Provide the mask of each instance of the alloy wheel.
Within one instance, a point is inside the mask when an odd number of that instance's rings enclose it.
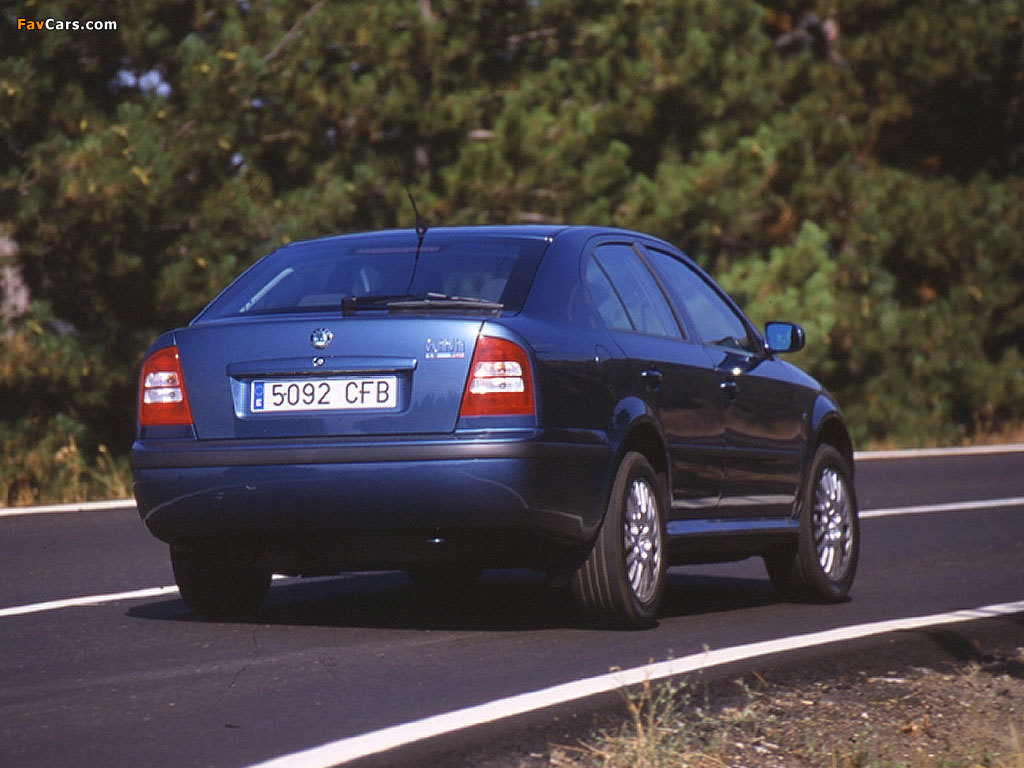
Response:
[[[657,505],[657,498],[649,483],[644,478],[635,478],[630,488],[623,523],[623,539],[628,581],[635,598],[642,603],[650,602],[656,591],[662,553],[661,530]]]
[[[826,467],[819,476],[815,490],[813,515],[812,520],[815,546],[821,571],[830,579],[840,579],[849,565],[853,544],[854,527],[852,507],[849,494],[842,476],[834,468]]]

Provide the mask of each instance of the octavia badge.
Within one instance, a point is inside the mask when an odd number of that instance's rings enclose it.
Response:
[[[322,350],[329,346],[333,340],[334,336],[333,332],[326,328],[317,328],[311,333],[310,340],[311,344],[315,349]]]

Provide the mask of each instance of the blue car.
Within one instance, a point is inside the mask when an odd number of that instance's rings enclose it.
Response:
[[[139,383],[138,428],[131,459],[137,508],[152,534],[169,544],[175,579],[192,611],[206,617],[241,616],[255,611],[268,593],[271,574],[322,575],[348,570],[403,569],[422,584],[458,586],[488,568],[527,567],[567,580],[585,612],[603,624],[634,627],[655,623],[669,566],[763,557],[771,581],[786,594],[824,601],[842,600],[851,588],[860,547],[851,440],[837,405],[820,384],[778,356],[802,348],[805,334],[797,324],[770,322],[762,334],[693,261],[665,241],[629,230],[572,226],[502,226],[382,231],[292,242],[253,264],[188,324],[158,337],[144,358]]]

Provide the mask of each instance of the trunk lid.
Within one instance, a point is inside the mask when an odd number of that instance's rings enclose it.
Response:
[[[474,346],[484,320],[477,318],[418,316],[354,316],[314,314],[236,319],[197,324],[175,332],[183,377],[197,435],[200,439],[348,436],[449,433],[455,428]]]

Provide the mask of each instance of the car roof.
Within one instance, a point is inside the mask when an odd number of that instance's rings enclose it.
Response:
[[[619,228],[588,225],[543,224],[501,224],[495,225],[443,226],[429,226],[425,236],[432,239],[440,237],[445,240],[470,237],[543,239],[552,240],[560,236],[584,241],[599,235],[617,235],[660,242],[667,246],[673,246],[659,238],[639,232]],[[284,248],[329,242],[337,240],[366,239],[389,239],[397,237],[417,237],[414,228],[394,228],[390,229],[346,233],[297,241],[287,244]]]
[[[550,225],[481,225],[477,226],[430,226],[424,235],[433,238],[440,236],[447,240],[468,237],[508,237],[536,239],[551,239],[567,227]],[[295,241],[283,247],[299,246],[312,243],[326,243],[337,240],[368,239],[391,239],[397,237],[417,237],[415,228],[393,228],[391,229],[361,231]]]

